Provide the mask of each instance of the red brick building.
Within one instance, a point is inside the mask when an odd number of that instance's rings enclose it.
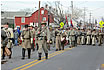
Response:
[[[30,15],[32,16],[15,16],[15,26],[20,26],[18,27],[22,28],[25,27],[23,26],[27,24],[30,25],[31,24],[35,26],[38,26],[38,14],[39,10],[35,11],[35,12]],[[40,9],[40,23],[44,21],[44,22],[48,22],[48,11],[42,7]],[[54,23],[54,18],[52,14],[50,14],[50,24],[53,23]]]

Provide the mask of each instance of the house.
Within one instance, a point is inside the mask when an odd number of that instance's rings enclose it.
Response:
[[[16,27],[20,27],[21,29],[25,26],[24,25],[28,24],[29,25],[38,26],[39,25],[38,22],[38,17],[40,20],[40,23],[44,21],[44,22],[48,23],[48,10],[44,9],[46,8],[41,7],[40,10],[40,19],[38,16],[38,14],[39,10],[35,11],[35,12],[28,16],[15,16],[15,25]],[[50,24],[54,22],[54,18],[51,12],[50,14],[50,18],[49,16],[50,22],[49,20]]]
[[[1,11],[1,25],[3,25],[7,23],[8,22],[9,23],[9,27],[10,27],[14,28],[15,24],[14,26],[15,22],[14,24],[15,20],[14,21],[15,17],[15,16],[19,16],[19,15],[24,16],[28,13],[25,12],[23,12],[17,11],[18,12],[6,11]]]

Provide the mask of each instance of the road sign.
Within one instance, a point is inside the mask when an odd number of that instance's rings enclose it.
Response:
[[[104,22],[102,21],[100,21],[99,24],[100,24],[100,28],[103,28],[104,26]]]
[[[59,28],[63,28],[64,24],[62,21],[60,24],[61,27]]]

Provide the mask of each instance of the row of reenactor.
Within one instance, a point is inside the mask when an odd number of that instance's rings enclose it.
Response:
[[[22,59],[25,59],[25,53],[27,49],[28,53],[28,59],[32,58],[31,57],[31,50],[35,51],[33,50],[35,50],[37,46],[38,54],[38,60],[41,60],[42,52],[43,50],[45,54],[45,59],[48,59],[48,49],[49,51],[52,43],[53,48],[54,47],[56,47],[56,51],[64,50],[64,46],[68,44],[69,46],[69,48],[76,47],[78,45],[86,45],[84,44],[90,45],[94,45],[96,44],[96,40],[100,46],[103,42],[104,37],[104,33],[102,33],[99,29],[99,32],[98,32],[94,29],[95,30],[87,29],[89,30],[81,29],[77,29],[72,27],[65,29],[58,27],[54,29],[51,28],[53,27],[49,27],[45,25],[47,24],[44,22],[42,24],[41,22],[41,27],[35,28],[32,26],[25,25],[25,28],[23,29],[21,34],[20,37],[22,41],[22,45],[21,43],[22,49]],[[11,47],[11,41],[12,43],[11,37],[10,39],[8,34],[8,45],[9,43]],[[10,57],[11,59],[11,54]],[[34,47],[35,45],[36,47]]]
[[[89,29],[85,31],[85,29],[80,29],[72,28],[74,29],[70,28],[68,36],[69,36],[69,41],[71,42],[70,45],[73,41],[74,43],[73,42],[74,45],[72,46],[75,46],[75,44],[82,45],[94,45],[98,42],[99,47],[103,42],[104,37],[104,33],[103,32],[102,33],[100,29],[98,32],[94,29],[93,30]],[[72,38],[73,38],[73,39],[72,40]],[[77,42],[76,43],[76,41],[77,41]],[[96,43],[96,41],[97,41],[97,42]]]
[[[27,48],[28,52],[28,58],[30,59],[31,44],[33,43],[33,39],[35,36],[35,44],[38,44],[38,58],[39,56],[38,60],[41,60],[42,50],[43,50],[45,54],[45,58],[48,59],[48,50],[50,50],[50,43],[53,41],[54,44],[53,47],[55,46],[56,47],[56,51],[64,50],[64,47],[68,41],[69,47],[69,48],[76,47],[74,46],[81,45],[95,45],[97,40],[98,42],[98,43],[100,46],[103,42],[103,37],[104,37],[102,32],[101,31],[97,32],[96,31],[95,29],[91,31],[91,29],[89,29],[86,31],[83,29],[78,29],[71,27],[69,28],[71,29],[66,29],[66,30],[62,28],[60,30],[60,27],[58,27],[53,30],[51,29],[53,28],[48,28],[46,25],[46,23],[41,23],[41,29],[40,27],[36,30],[31,29],[29,33],[29,30],[27,29],[26,28],[29,28],[27,27],[29,26],[25,27],[25,29],[24,31],[23,29],[22,35],[21,35],[23,39],[24,40],[22,44],[23,44],[23,49],[21,50],[23,50],[22,54],[23,58],[21,59],[25,59],[25,51]]]

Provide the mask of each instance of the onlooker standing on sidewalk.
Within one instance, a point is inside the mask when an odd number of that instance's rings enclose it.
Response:
[[[16,27],[14,34],[15,46],[19,45],[18,44],[18,37],[19,35],[17,31],[17,29]]]

